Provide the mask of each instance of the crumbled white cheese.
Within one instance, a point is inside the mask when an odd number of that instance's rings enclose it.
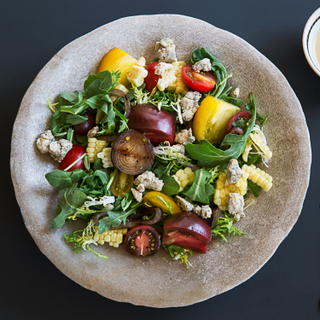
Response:
[[[227,167],[227,171],[226,175],[227,179],[225,185],[227,186],[230,184],[236,184],[239,180],[240,178],[244,176],[244,171],[240,169],[238,162],[236,159],[231,159]]]
[[[52,158],[57,161],[60,162],[61,162],[69,150],[72,148],[73,144],[68,140],[64,139],[60,139],[60,140],[52,142],[49,146],[49,152]]]
[[[156,42],[155,49],[158,51],[159,55],[159,62],[172,62],[177,61],[177,59],[175,49],[175,44],[174,44],[172,39],[168,38],[165,38],[160,41],[161,42]]]
[[[52,158],[57,161],[61,162],[69,150],[72,148],[73,144],[69,140],[63,139],[56,141],[51,131],[52,130],[45,130],[39,137],[36,142],[37,147],[41,153],[50,153]]]
[[[234,98],[238,98],[240,93],[240,89],[239,88],[235,88],[230,94],[230,96]]]
[[[136,189],[140,192],[143,193],[145,190],[145,186],[143,184],[139,184]]]
[[[239,222],[240,218],[245,216],[244,211],[243,213],[244,205],[244,201],[243,196],[237,193],[229,193],[227,200],[227,208],[230,214],[234,215],[235,220]]]
[[[204,205],[202,206],[196,205],[193,210],[193,212],[205,219],[210,218],[212,215],[212,210],[209,205]]]
[[[199,105],[198,103],[201,97],[201,93],[200,93],[196,91],[190,91],[186,93],[186,95],[182,98],[181,102],[182,112],[182,117],[184,121],[190,121],[193,117],[199,107]]]
[[[134,198],[139,202],[143,201],[142,200],[143,193],[136,190],[137,189],[131,188],[132,193]]]
[[[194,209],[194,205],[190,202],[183,198],[177,195],[176,198],[177,201],[176,201],[179,207],[184,211],[192,211]]]
[[[205,205],[201,207],[201,217],[206,219],[211,217],[212,213],[212,210],[209,205]]]
[[[55,141],[55,139],[51,131],[52,130],[46,130],[40,135],[36,142],[36,145],[40,152],[43,153],[48,153],[49,151],[49,144]]]
[[[175,136],[175,142],[182,144],[194,143],[193,142],[197,139],[193,136],[192,131],[192,129],[190,128],[189,130],[185,129],[184,129]]]
[[[99,130],[99,128],[100,127],[96,126],[94,127],[88,131],[87,136],[88,138],[92,138],[96,136]]]
[[[172,149],[174,149],[177,153],[184,154],[185,152],[185,148],[183,144],[174,144],[173,146],[172,144]]]
[[[163,181],[156,177],[154,173],[150,171],[147,171],[135,178],[134,184],[138,186],[138,185],[142,184],[145,188],[157,191],[161,191],[164,184]]]
[[[86,198],[90,200],[89,201],[85,201],[84,204],[84,205],[87,211],[88,209],[89,211],[89,207],[92,206],[99,205],[103,205],[104,207],[109,206],[107,205],[115,202],[115,197],[113,196],[104,196],[99,198],[94,198],[90,196],[89,196]]]
[[[172,86],[175,82],[177,78],[176,77],[176,70],[179,68],[164,62],[159,62],[155,69],[155,74],[160,76],[160,77],[157,83],[157,86],[160,91],[164,91],[168,86]]]
[[[211,63],[209,59],[207,58],[205,58],[197,62],[192,66],[193,70],[197,72],[206,71],[210,71],[211,69]]]

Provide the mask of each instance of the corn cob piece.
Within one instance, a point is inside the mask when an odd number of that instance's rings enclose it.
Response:
[[[123,242],[123,235],[126,235],[128,229],[126,228],[122,229],[114,230],[108,230],[104,232],[101,234],[98,233],[100,232],[96,232],[93,239],[95,241],[99,244],[102,245],[106,243],[109,243],[110,246],[117,247]]]
[[[144,59],[146,58],[141,57],[138,62],[131,67],[127,72],[127,79],[133,84],[137,87],[141,86],[143,84],[144,80],[144,78],[146,78],[148,74],[148,71],[144,68],[146,60]]]
[[[259,168],[256,168],[253,164],[249,166],[248,167],[245,163],[242,167],[242,170],[246,172],[248,175],[248,179],[255,183],[259,186],[265,191],[269,191],[272,186],[272,182],[273,178],[267,173]]]
[[[87,153],[89,157],[90,163],[94,163],[97,159],[97,154],[102,151],[102,149],[106,142],[95,138],[88,138],[88,146],[86,150]]]
[[[272,153],[269,147],[266,145],[261,136],[259,133],[251,133],[250,136],[250,138],[256,147],[264,154],[267,159],[271,159],[272,155]]]
[[[181,71],[182,66],[186,65],[187,64],[183,61],[179,61],[177,62],[173,62],[172,65],[177,68],[176,69],[175,73],[176,79],[174,83],[166,89],[170,90],[168,91],[175,91],[173,92],[177,94],[182,93],[186,93],[188,90],[188,88],[184,82],[182,78]]]
[[[104,148],[101,152],[97,154],[97,157],[102,159],[103,167],[106,168],[110,167],[114,167],[114,166],[111,160],[111,152],[112,148]]]
[[[173,177],[179,184],[180,187],[179,192],[181,192],[187,185],[191,185],[193,182],[195,178],[195,174],[194,173],[190,167],[186,167],[186,168],[182,170],[183,169],[178,170]]]
[[[227,210],[227,201],[229,193],[237,193],[241,195],[245,195],[247,191],[247,181],[249,174],[245,172],[243,177],[240,178],[237,183],[233,184],[229,184],[228,186],[224,185],[226,184],[227,177],[225,172],[221,172],[219,176],[216,185],[214,196],[214,200],[213,202],[218,206],[220,210]]]

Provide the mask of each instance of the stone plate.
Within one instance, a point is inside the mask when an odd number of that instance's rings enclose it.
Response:
[[[39,248],[61,272],[82,286],[113,300],[154,307],[186,306],[202,301],[231,289],[250,278],[267,262],[298,220],[309,182],[311,158],[309,133],[301,106],[295,94],[285,78],[273,64],[248,43],[236,36],[197,19],[179,15],[151,15],[128,17],[109,23],[70,43],[57,53],[39,73],[24,96],[14,125],[11,154],[11,172],[17,199],[27,228]],[[229,73],[234,72],[230,84],[240,87],[242,97],[247,103],[251,91],[255,96],[258,112],[269,116],[264,130],[274,156],[266,171],[274,177],[274,185],[268,193],[262,192],[257,202],[246,210],[246,217],[235,226],[245,232],[245,236],[230,236],[227,243],[215,238],[210,244],[206,254],[195,254],[189,259],[195,270],[187,270],[184,265],[172,260],[168,253],[162,250],[154,256],[146,258],[137,258],[126,253],[123,245],[117,249],[105,245],[97,247],[97,251],[108,256],[109,260],[100,259],[90,252],[73,253],[72,245],[64,243],[63,235],[81,226],[79,221],[55,231],[48,227],[55,214],[57,191],[48,184],[44,175],[58,166],[48,156],[40,154],[35,145],[36,138],[46,129],[51,114],[47,106],[47,98],[53,99],[62,91],[82,90],[84,81],[90,73],[94,73],[106,52],[115,47],[120,48],[136,58],[144,56],[150,64],[157,56],[153,44],[164,37],[171,37],[176,44],[178,59],[188,60],[192,51],[199,47],[204,47],[222,61]]]

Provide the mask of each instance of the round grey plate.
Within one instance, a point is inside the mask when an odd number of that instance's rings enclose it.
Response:
[[[25,95],[15,122],[12,139],[11,170],[17,199],[27,228],[41,251],[67,276],[84,287],[94,291],[110,299],[146,306],[161,307],[183,306],[202,301],[233,288],[248,279],[265,264],[288,234],[299,217],[309,182],[311,158],[310,139],[303,112],[297,97],[284,77],[272,63],[250,45],[238,37],[200,20],[180,15],[152,15],[127,17],[105,25],[70,43],[54,56],[38,75]],[[241,96],[248,103],[250,91],[254,94],[259,114],[269,115],[264,131],[273,154],[272,161],[266,171],[274,177],[274,185],[268,193],[261,193],[255,204],[246,210],[246,216],[236,225],[245,235],[228,237],[228,243],[217,238],[212,241],[206,254],[195,254],[189,259],[195,270],[190,271],[169,256],[164,250],[154,256],[146,258],[136,258],[126,253],[123,246],[117,249],[105,245],[94,248],[99,252],[108,256],[110,260],[99,259],[90,252],[73,253],[71,245],[65,243],[63,235],[81,226],[80,222],[55,230],[50,229],[49,225],[54,216],[57,191],[48,184],[44,176],[57,166],[48,155],[41,155],[35,147],[36,139],[46,128],[51,113],[47,107],[47,98],[53,99],[62,91],[82,90],[83,84],[88,75],[95,72],[103,56],[112,48],[118,47],[136,58],[144,56],[150,64],[157,56],[153,44],[165,37],[171,37],[176,45],[178,59],[187,61],[195,48],[204,47],[224,63],[228,73],[234,72],[230,83],[240,88]]]

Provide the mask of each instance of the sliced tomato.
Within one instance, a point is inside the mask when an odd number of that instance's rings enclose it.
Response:
[[[242,119],[240,120],[244,120],[248,121],[252,116],[251,113],[250,113],[246,111],[243,111],[239,112],[230,117],[226,125],[226,134],[227,134],[231,131],[232,127],[232,124],[236,121]]]
[[[111,185],[111,191],[113,195],[117,197],[118,196],[120,195],[123,199],[124,196],[124,193],[128,193],[131,189],[133,186],[134,180],[134,176],[122,172],[118,172],[115,177]]]
[[[186,65],[181,68],[181,73],[183,80],[188,87],[196,91],[201,92],[207,92],[213,89],[217,81],[215,76],[209,71],[210,72],[200,72],[202,73],[197,72],[192,69],[192,65]]]
[[[138,256],[149,256],[155,254],[160,248],[161,243],[160,236],[156,230],[153,227],[145,225],[138,225],[130,230],[126,236],[124,244],[126,249],[130,254]]]
[[[192,212],[183,212],[167,216],[164,222],[163,231],[163,244],[173,244],[178,245],[184,248],[199,252],[204,253],[206,252],[207,246],[210,241],[212,236],[211,229],[207,222],[194,213]]]
[[[175,117],[169,112],[161,109],[160,112],[155,106],[148,104],[141,104],[133,106],[131,111],[129,117],[128,125],[130,129],[135,129],[139,131],[147,137],[151,142],[153,146],[157,146],[162,142],[168,141],[172,145],[174,144],[175,132]]]
[[[149,91],[149,92],[153,92],[152,91],[157,84],[158,81],[160,76],[155,74],[155,69],[158,64],[158,62],[154,62],[147,66],[146,69],[148,71],[148,75],[147,76],[144,80],[145,85],[146,83],[145,89]]]
[[[207,244],[193,237],[186,233],[175,230],[175,231],[170,232],[167,234],[163,235],[162,242],[165,245],[177,245],[185,249],[186,249],[201,253],[206,253],[207,248]]]
[[[86,153],[86,149],[83,147],[79,145],[73,145],[72,149],[70,149],[61,162],[59,166],[59,170],[64,170],[70,166],[72,164],[78,159]],[[72,171],[76,169],[81,169],[85,171],[86,171],[84,164],[84,159],[82,158],[68,170],[66,171]]]

